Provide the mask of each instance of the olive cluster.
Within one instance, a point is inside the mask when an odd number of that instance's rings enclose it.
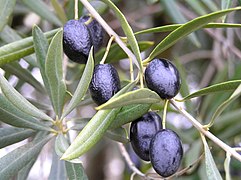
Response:
[[[88,56],[91,48],[93,45],[95,52],[99,49],[103,42],[103,37],[104,31],[102,26],[94,19],[90,16],[86,15],[84,16],[83,16],[78,20],[73,19],[66,22],[63,29],[63,48],[64,52],[68,57],[69,59],[73,61],[81,64],[85,64],[87,61]]]
[[[154,112],[148,112],[148,113],[139,118],[131,123],[130,132],[130,138],[133,149],[140,158],[146,161],[150,161],[153,167],[160,176],[167,177],[175,173],[179,168],[183,154],[182,144],[178,135],[173,131],[169,129],[163,129],[161,116]],[[78,63],[86,63],[91,46],[96,50],[100,47],[103,40],[103,30],[100,24],[89,16],[84,16],[77,20],[70,20],[65,24],[63,32],[63,48],[66,55],[72,60]],[[145,79],[147,87],[155,92],[163,99],[170,99],[177,95],[181,84],[178,70],[171,62],[165,59],[153,59],[148,65],[145,71]],[[111,64],[99,64],[95,66],[92,79],[90,83],[89,90],[93,100],[98,106],[106,102],[115,94],[120,90],[120,81],[117,70]]]
[[[162,119],[157,113],[153,112],[148,112],[148,113],[139,118],[131,123],[130,132],[130,136],[131,144],[134,150],[138,156],[142,159],[146,161],[151,161],[152,166],[159,175],[166,177],[173,175],[178,169],[180,165],[183,154],[183,150],[181,141],[179,137],[175,132],[170,129],[163,129],[162,124]],[[165,59],[155,59],[150,62],[145,71],[145,78],[147,87],[152,90],[159,94],[162,99],[170,99],[174,97],[178,92],[181,84],[178,70],[171,62]]]

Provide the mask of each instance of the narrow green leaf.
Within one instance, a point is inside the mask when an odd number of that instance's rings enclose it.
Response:
[[[58,26],[62,26],[62,24],[60,20],[50,11],[49,6],[42,1],[40,0],[22,0],[24,4],[37,14],[43,18],[54,24]]]
[[[59,0],[51,0],[51,4],[53,5],[53,9],[54,8],[56,13],[60,20],[61,20],[62,24],[64,24],[67,20],[66,14],[64,10],[58,1]]]
[[[149,103],[147,104],[157,103],[161,101],[161,99],[159,95],[153,91],[150,90],[146,88],[141,88],[143,89],[140,89],[126,93],[117,97],[118,98],[112,98],[108,101],[105,103],[101,105],[96,108],[97,110],[104,109],[108,109],[120,107],[133,104],[144,104]]]
[[[47,136],[43,137],[36,142],[31,142],[16,149],[6,155],[0,159],[0,177],[3,179],[12,179],[10,178],[14,175],[26,165],[40,152],[42,148],[52,137],[52,135]]]
[[[83,166],[81,165],[83,164],[78,163],[80,164],[72,163],[65,161],[65,165],[67,173],[69,180],[88,180],[87,174],[86,176]]]
[[[28,177],[30,171],[32,167],[35,163],[37,158],[37,156],[35,156],[32,160],[19,171],[17,175],[16,180],[26,180]]]
[[[64,81],[62,65],[63,61],[63,50],[62,39],[63,31],[61,28],[61,30],[57,32],[55,36],[53,38],[49,47],[46,59],[46,64],[45,69],[47,77],[50,90],[50,96],[53,107],[56,114],[60,117],[61,117],[63,107],[65,98],[66,90],[65,82]]]
[[[37,118],[47,120],[52,121],[51,117],[48,116],[44,113],[34,106],[28,101],[17,91],[12,87],[4,77],[4,76],[0,74],[0,86],[3,93],[8,100],[15,106],[20,110],[25,113]]]
[[[27,165],[26,165],[19,171],[18,171],[17,175],[16,179],[17,177],[17,180],[26,180],[32,167],[35,163],[37,159],[40,152],[39,150],[39,154],[38,152],[33,158],[32,156],[31,161],[29,161]],[[37,133],[32,142],[34,143],[39,141],[41,139],[46,137],[47,135],[47,133],[42,131],[41,133],[41,131]]]
[[[66,151],[69,146],[69,144],[65,136],[61,133],[60,132],[56,138],[55,143],[55,151],[57,155],[61,157],[65,151]]]
[[[227,151],[226,153],[226,157],[224,163],[225,177],[226,180],[231,180],[230,171],[230,164],[231,158],[229,153]]]
[[[1,39],[7,44],[10,43],[24,39],[18,34],[18,32],[9,26],[7,25],[6,24],[1,33],[0,34]],[[27,63],[34,67],[37,67],[36,59],[34,55],[33,54],[28,56],[27,56],[23,58],[23,59],[28,62]]]
[[[120,109],[120,108],[116,109],[106,110],[101,110],[96,113],[89,122],[79,134],[75,139],[68,149],[66,151],[61,158],[61,159],[68,160],[74,159],[82,155],[86,152],[99,141],[107,130],[111,123],[113,121]]]
[[[121,110],[118,114],[115,119],[112,123],[109,129],[114,129],[122,126],[123,125],[133,121],[139,118],[143,115],[147,113],[151,106],[151,104],[137,104],[133,105],[123,106]]]
[[[185,24],[173,24],[169,25],[166,25],[158,27],[151,28],[142,30],[135,33],[135,35],[151,33],[155,33],[166,32],[173,31],[180,27],[184,25]],[[206,25],[202,27],[204,28],[241,28],[241,24],[225,23],[209,23]]]
[[[14,8],[16,3],[16,0],[0,0],[0,33],[4,27],[7,23],[11,14],[12,14]]]
[[[123,30],[127,38],[132,50],[136,56],[137,62],[136,62],[133,60],[136,64],[138,68],[139,68],[141,72],[143,72],[142,61],[142,60],[139,47],[136,39],[132,29],[127,21],[125,17],[120,10],[116,7],[114,3],[109,0],[103,0],[103,2],[107,4],[114,12],[118,19],[121,24]]]
[[[48,179],[49,180],[63,180],[67,179],[67,176],[65,168],[65,162],[61,160],[59,160],[58,156],[53,150],[52,157],[52,163],[50,173]]]
[[[212,11],[218,11],[219,9],[215,3],[214,1],[206,0],[202,0],[203,3]]]
[[[43,94],[45,93],[45,89],[44,88],[39,81],[37,81],[30,71],[28,69],[24,69],[19,63],[15,62],[11,62],[11,63],[6,64],[2,66],[2,69],[6,71],[4,72],[7,72],[16,76],[21,80],[28,83],[33,86],[36,90]]]
[[[115,44],[111,45],[108,55],[105,61],[106,63],[115,62],[116,62],[122,59],[128,58],[127,54],[122,50],[118,44],[114,43]],[[139,48],[140,46],[140,51],[142,52],[146,50],[152,46],[153,46],[154,42],[150,41],[139,41],[138,44]],[[102,48],[97,52],[95,56],[95,60],[96,62],[100,62],[102,58],[103,57],[106,50],[106,48]],[[130,45],[128,44],[127,43],[127,47],[130,48]]]
[[[48,94],[50,94],[50,88],[48,83],[47,76],[45,72],[45,62],[49,45],[47,38],[45,37],[43,33],[39,27],[35,25],[32,30],[33,40],[35,53],[36,55],[37,61],[40,71],[44,84],[47,90]]]
[[[191,94],[190,94],[182,99],[181,101],[183,101],[193,98],[209,94],[214,93],[228,91],[234,90],[240,85],[241,81],[241,80],[231,80],[233,81],[228,81],[216,84],[210,86],[199,90]]]
[[[71,100],[65,110],[62,117],[63,118],[71,112],[74,108],[78,106],[78,105],[82,100],[87,91],[92,78],[94,67],[93,50],[93,46],[90,51],[87,63],[85,69],[81,78],[75,91]]]
[[[127,143],[131,141],[128,138],[128,134],[125,128],[120,127],[115,129],[109,130],[107,131],[106,134],[107,137],[115,141],[117,141],[123,143]]]
[[[204,147],[205,154],[205,158],[206,170],[207,176],[209,180],[222,180],[222,178],[217,168],[211,153],[208,145],[204,136],[202,134],[202,139]]]
[[[167,0],[169,1],[164,0],[160,0],[160,1],[164,6],[165,11],[172,19],[175,23],[183,23],[187,22],[187,20],[184,16],[180,11],[180,9],[179,9],[177,4],[175,3],[178,1],[172,0]],[[200,47],[201,45],[196,36],[194,33],[191,33],[188,37],[188,38],[196,47]]]
[[[28,37],[8,44],[1,47],[0,48],[0,67],[3,65],[13,61],[19,60],[21,58],[29,55],[33,53],[34,53],[33,39],[32,37]],[[45,33],[47,39],[51,39],[56,33],[59,29],[56,29]]]
[[[198,17],[186,23],[172,32],[159,43],[156,47],[150,54],[148,58],[148,60],[152,60],[154,58],[159,54],[167,49],[173,45],[179,40],[183,38],[189,34],[201,28],[205,25],[221,17],[230,12],[235,11],[241,10],[241,7],[237,7],[235,8],[231,8],[226,10],[222,10]]]
[[[1,116],[0,117],[0,121],[5,122],[3,123],[9,124],[13,126],[25,128],[29,128],[37,130],[52,131],[52,129],[43,123],[28,115],[24,113],[18,109],[4,97],[1,94],[0,97],[0,101],[1,103],[0,108],[0,112]]]
[[[220,105],[216,110],[211,119],[209,124],[212,125],[213,125],[213,124],[215,120],[225,109],[228,105],[229,105],[241,95],[241,83],[238,87],[229,98]]]
[[[11,145],[15,143],[19,142],[29,137],[34,135],[36,132],[32,130],[28,129],[23,129],[12,127],[3,127],[5,128],[0,128],[0,149],[9,145]]]
[[[61,158],[61,159],[68,160],[74,159],[82,155],[86,152],[100,140],[104,135],[120,110],[120,108],[116,108],[118,109],[102,110],[98,111],[79,134]],[[136,82],[132,82],[123,88],[116,94],[112,97],[116,97],[130,90],[135,86]]]

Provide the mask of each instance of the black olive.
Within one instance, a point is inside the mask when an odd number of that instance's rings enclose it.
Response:
[[[174,174],[178,169],[180,165],[183,154],[183,150],[181,141],[178,135],[173,131],[169,129],[163,129],[159,131],[158,131],[154,137],[152,139],[150,143],[150,157],[151,163],[156,172],[160,175],[164,177],[167,177]]]
[[[109,64],[99,64],[95,66],[93,75],[89,88],[92,99],[96,102],[97,105],[100,105],[106,102],[116,93],[120,90],[120,82],[119,78],[118,73],[114,67],[115,66],[113,66]]]
[[[75,62],[82,64],[84,64],[88,61],[87,60],[92,44],[91,35],[90,37],[89,31],[85,24],[83,23],[81,23],[77,20],[70,20],[64,25],[63,32],[63,48],[64,52],[68,57],[70,59]]]
[[[158,131],[161,129],[162,129],[162,120],[160,116],[157,113],[153,112],[148,112],[148,113],[139,118],[131,123],[130,132],[130,139],[133,149],[140,158],[146,161],[148,161],[150,160],[149,155],[149,150],[150,142],[153,137],[156,133]]]
[[[92,41],[93,47],[94,45],[94,50],[96,51],[100,48],[103,43],[104,31],[103,27],[101,26],[97,20],[92,18],[92,20],[87,24],[86,25],[90,33]],[[85,16],[83,16],[78,20],[82,23],[88,22],[88,19],[89,21],[91,17],[87,15]]]
[[[155,59],[150,62],[145,71],[145,76],[146,84],[148,88],[154,91],[163,99],[170,99],[174,97],[179,92],[180,88],[181,81],[180,79],[179,72],[175,66],[174,64],[173,64],[169,61],[165,59]]]

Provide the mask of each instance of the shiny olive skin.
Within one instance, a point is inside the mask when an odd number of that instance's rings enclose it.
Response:
[[[163,99],[170,99],[177,95],[180,89],[181,82],[179,74],[179,72],[175,66],[175,65],[170,62],[169,60],[163,59],[155,59],[150,62],[145,71],[145,76],[146,84],[148,88],[154,91]]]
[[[118,73],[114,67],[110,64],[99,64],[95,66],[92,79],[90,83],[89,90],[92,98],[97,105],[100,105],[106,102],[115,94],[120,90],[120,80],[118,74]]]
[[[84,64],[88,61],[87,60],[92,44],[91,36],[87,27],[84,23],[81,23],[77,20],[70,20],[64,25],[63,32],[63,48],[64,52],[68,57],[70,59],[75,62],[82,64]]]
[[[146,161],[150,161],[149,154],[149,148],[150,142],[154,135],[161,129],[162,129],[162,120],[160,116],[157,113],[153,112],[148,112],[148,113],[139,118],[131,123],[130,132],[130,139],[133,149],[138,156],[142,159]]]
[[[101,46],[103,44],[104,30],[103,28],[96,19],[93,19],[87,24],[86,25],[89,31],[91,37],[92,43],[94,47],[94,51],[97,51]],[[91,17],[87,15],[83,16],[79,19],[79,22],[84,23],[88,22],[88,21]]]
[[[159,131],[158,131],[154,137],[152,139],[150,143],[150,157],[151,163],[156,172],[160,175],[164,177],[167,177],[173,175],[178,169],[180,165],[182,158],[183,154],[183,150],[181,141],[178,135],[173,131],[169,129],[163,129]]]

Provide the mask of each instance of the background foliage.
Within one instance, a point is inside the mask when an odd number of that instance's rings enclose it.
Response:
[[[241,162],[230,156],[230,152],[240,152],[241,132],[240,110],[241,44],[240,0],[219,0],[211,1],[203,0],[199,1],[191,0],[180,1],[168,0],[153,0],[93,1],[92,4],[107,23],[121,38],[119,42],[111,45],[106,61],[113,64],[117,69],[121,79],[123,89],[107,103],[97,108],[91,99],[88,91],[88,87],[93,71],[94,65],[100,62],[106,50],[106,45],[110,37],[106,33],[105,42],[102,49],[96,53],[90,52],[87,65],[81,65],[71,62],[63,55],[62,44],[62,26],[67,20],[75,18],[75,0],[0,0],[0,88],[0,163],[0,179],[33,179],[37,177],[43,179],[119,179],[127,179],[131,177],[132,171],[122,156],[125,152],[116,141],[124,143],[129,154],[138,169],[152,178],[158,177],[153,171],[148,163],[143,162],[135,156],[131,150],[128,137],[129,123],[150,109],[155,110],[162,116],[164,103],[156,93],[145,88],[140,89],[134,92],[129,92],[135,85],[140,86],[143,82],[131,79],[128,56],[132,58],[134,66],[134,76],[141,75],[147,63],[156,57],[166,58],[172,60],[179,70],[182,78],[182,85],[180,93],[174,102],[174,106],[168,106],[167,127],[178,133],[182,140],[185,152],[180,171],[177,175],[179,179],[218,179],[225,178],[240,179]],[[200,133],[200,129],[193,127],[188,118],[175,103],[183,107],[195,120],[203,125],[213,125],[204,127],[228,145],[228,153],[221,149],[216,140],[205,139]],[[88,13],[87,9],[79,1],[78,12],[79,16]],[[128,53],[119,43],[127,43]]]

